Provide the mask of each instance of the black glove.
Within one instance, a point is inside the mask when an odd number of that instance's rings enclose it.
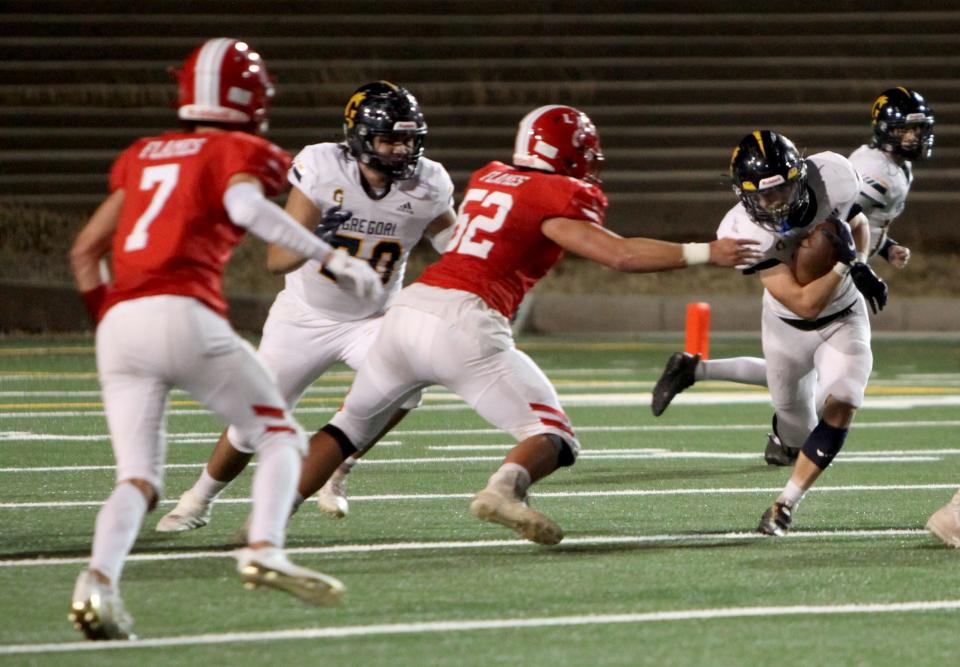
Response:
[[[886,284],[865,262],[853,262],[850,267],[850,275],[857,289],[863,294],[873,313],[876,314],[884,308],[888,299],[888,289]]]
[[[332,239],[341,225],[349,221],[352,217],[352,212],[343,210],[341,206],[337,205],[325,211],[320,222],[314,230],[314,234],[322,240],[328,243],[332,243]]]
[[[834,233],[825,228],[821,228],[821,231],[835,248],[837,252],[839,262],[849,265],[856,259],[856,248],[852,237],[852,233],[848,224],[842,221],[836,221],[838,232]]]

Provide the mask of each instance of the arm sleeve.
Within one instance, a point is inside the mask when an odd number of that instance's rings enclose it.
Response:
[[[266,242],[278,245],[304,256],[323,262],[327,259],[332,249],[330,245],[322,241],[307,230],[281,208],[264,197],[263,193],[250,182],[242,182],[229,187],[223,196],[223,204],[232,222],[237,225],[246,229]]]

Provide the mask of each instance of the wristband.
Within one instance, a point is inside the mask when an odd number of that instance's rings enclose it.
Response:
[[[841,262],[837,262],[831,270],[842,278],[847,276],[850,271],[850,266]]]
[[[710,247],[709,243],[683,243],[682,248],[683,258],[687,266],[707,264],[710,258]]]
[[[877,252],[881,257],[889,262],[890,261],[889,252],[892,247],[899,244],[893,239],[887,236]]]

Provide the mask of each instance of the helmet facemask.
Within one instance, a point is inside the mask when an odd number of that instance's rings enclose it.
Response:
[[[424,150],[423,145],[426,134],[426,127],[408,130],[399,129],[391,132],[371,131],[369,127],[359,124],[356,129],[359,147],[354,153],[358,160],[393,180],[406,180],[413,177]],[[405,142],[410,150],[406,153],[392,153],[385,155],[378,150],[375,137],[382,137],[381,145]],[[404,124],[404,122],[397,122],[395,126]]]
[[[779,235],[788,234],[803,217],[809,202],[809,194],[806,184],[805,164],[803,174],[790,181],[782,181],[778,184],[759,190],[742,189],[735,186],[735,190],[752,220],[760,226]]]

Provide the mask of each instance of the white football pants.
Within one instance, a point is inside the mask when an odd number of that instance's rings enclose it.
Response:
[[[853,312],[815,331],[802,331],[786,323],[767,308],[762,309],[762,345],[767,368],[767,381],[772,402],[776,412],[778,434],[785,445],[799,449],[818,422],[820,405],[828,396],[857,408],[862,404],[873,361],[870,345],[871,329],[863,298],[858,296]]]
[[[476,296],[455,290],[441,290],[450,299],[445,317],[410,306],[410,295],[423,292],[429,300],[431,288],[415,284],[416,290],[409,292],[387,311],[380,333],[346,397],[343,408],[330,422],[349,437],[353,445],[362,450],[384,427],[396,408],[412,395],[430,385],[439,384],[458,394],[481,416],[519,441],[538,434],[555,434],[567,443],[573,456],[579,453],[579,444],[552,385],[532,359],[511,345],[505,348],[501,337],[496,340],[483,334],[485,330],[497,329],[509,339],[509,326],[504,318],[490,309]],[[481,324],[484,319],[503,319],[503,326]]]
[[[165,414],[169,393],[173,387],[182,388],[222,419],[236,428],[245,441],[252,443],[254,452],[274,443],[288,444],[303,455],[306,451],[306,440],[302,430],[290,414],[269,373],[257,358],[252,348],[233,331],[228,322],[194,299],[182,296],[160,295],[125,301],[111,308],[98,327],[96,335],[97,366],[117,465],[117,481],[138,478],[147,480],[162,497],[166,449]]]

